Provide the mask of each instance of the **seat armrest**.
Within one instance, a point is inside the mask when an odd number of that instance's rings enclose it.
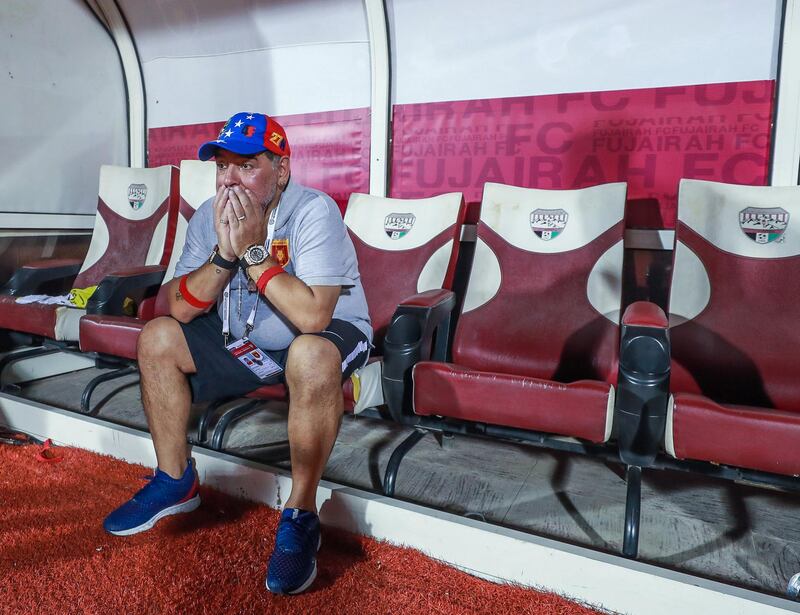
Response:
[[[162,265],[153,265],[127,269],[114,272],[104,278],[90,298],[87,304],[87,314],[123,315],[123,304],[126,297],[130,297],[138,304],[144,298],[156,295],[166,272],[166,267]]]
[[[619,366],[614,419],[621,461],[630,465],[648,466],[654,461],[664,434],[669,394],[670,360],[670,344],[667,318],[662,309],[653,303],[641,301],[630,305],[623,314],[620,338]]]
[[[398,422],[410,424],[416,421],[411,405],[412,369],[417,362],[430,359],[445,361],[449,341],[448,336],[450,321],[456,302],[456,294],[449,290],[439,289],[423,292],[409,297],[399,304],[391,320],[384,339],[382,383],[385,399],[391,415]],[[434,342],[434,333],[436,338],[432,357],[432,349]]]
[[[635,326],[666,329],[668,326],[668,320],[663,310],[654,303],[646,301],[638,301],[629,305],[625,311],[622,320],[622,326]]]
[[[79,274],[83,259],[43,259],[28,263],[17,269],[0,293],[15,296],[21,296],[35,294],[43,294],[43,287],[46,283],[60,281],[66,286]]]
[[[397,307],[421,308],[426,309],[451,311],[454,305],[455,297],[453,291],[442,289],[434,289],[412,295],[404,299]]]

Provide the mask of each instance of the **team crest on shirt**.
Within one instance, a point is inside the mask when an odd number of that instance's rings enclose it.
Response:
[[[414,225],[417,217],[412,213],[391,213],[385,217],[384,224],[384,230],[389,238],[395,240],[399,239],[407,235]]]
[[[781,243],[784,239],[784,232],[788,225],[790,214],[782,208],[765,208],[749,207],[739,211],[739,226],[746,236],[758,244],[765,244],[773,242]]]
[[[287,265],[290,259],[289,254],[289,243],[288,239],[273,239],[271,245],[271,255],[274,260],[276,260],[279,266],[284,267]]]
[[[128,188],[128,201],[133,210],[137,210],[141,209],[146,199],[147,191],[147,186],[144,184],[130,184]]]
[[[551,240],[557,237],[563,231],[567,224],[568,218],[568,213],[562,209],[536,209],[530,213],[530,222],[531,230],[540,238],[545,241]]]

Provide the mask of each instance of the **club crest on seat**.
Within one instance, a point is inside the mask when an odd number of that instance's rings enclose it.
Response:
[[[765,208],[749,207],[739,211],[739,226],[746,236],[758,244],[764,244],[783,241],[783,235],[788,225],[790,214],[782,208]]]
[[[133,210],[137,210],[141,209],[146,199],[147,192],[147,188],[146,184],[130,184],[128,188],[128,201]]]
[[[545,241],[551,240],[557,237],[564,229],[568,221],[568,213],[562,209],[536,209],[530,213],[530,222],[531,230],[540,238]]]
[[[384,224],[384,230],[389,238],[395,240],[402,238],[411,230],[415,223],[417,217],[412,213],[391,213],[385,217]]]

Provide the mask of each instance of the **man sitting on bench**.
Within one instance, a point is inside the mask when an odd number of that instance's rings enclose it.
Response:
[[[327,195],[290,180],[290,149],[284,129],[272,118],[259,113],[237,113],[224,126],[217,139],[201,145],[198,156],[202,160],[216,159],[218,193],[201,206],[188,225],[186,244],[169,288],[170,314],[147,323],[138,340],[142,398],[159,465],[149,484],[105,519],[104,528],[115,535],[131,535],[151,528],[161,517],[193,510],[199,505],[198,477],[185,440],[191,403],[243,395],[268,384],[285,383],[290,391],[288,426],[293,487],[282,512],[274,550],[268,566],[267,588],[274,593],[298,593],[310,586],[316,575],[316,555],[321,540],[315,493],[339,429],[343,410],[342,381],[367,362],[372,332],[354,249],[336,203]]]

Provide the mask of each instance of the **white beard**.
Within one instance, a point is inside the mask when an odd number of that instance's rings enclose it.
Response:
[[[270,204],[274,199],[277,192],[277,178],[275,182],[272,186],[272,188],[269,194],[265,199],[262,206],[266,212]]]

